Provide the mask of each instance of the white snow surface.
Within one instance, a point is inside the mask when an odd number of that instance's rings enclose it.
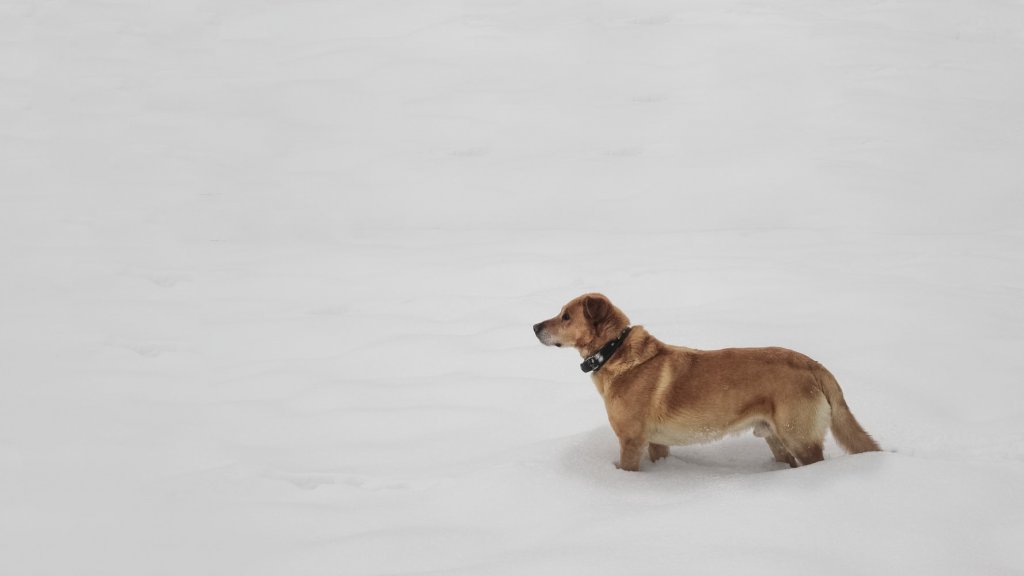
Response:
[[[0,575],[751,574],[1022,574],[1024,559],[1024,4],[1006,0],[835,0],[553,1],[4,0],[0,16]],[[585,291],[602,291],[662,341],[694,347],[785,345],[814,357],[835,372],[857,417],[886,452],[849,456],[830,442],[826,461],[794,470],[775,464],[765,443],[749,434],[702,446],[674,447],[672,458],[631,473],[616,470],[617,443],[577,353],[540,346],[530,327]]]

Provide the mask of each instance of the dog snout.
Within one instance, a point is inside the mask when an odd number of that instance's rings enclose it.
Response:
[[[533,328],[535,335],[539,335],[540,332],[543,328],[543,322],[539,323],[535,324],[534,323]]]

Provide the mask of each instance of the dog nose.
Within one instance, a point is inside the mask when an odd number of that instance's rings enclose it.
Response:
[[[533,326],[533,329],[535,333],[535,334],[539,334],[539,333],[542,328],[542,324],[544,323],[538,323]]]

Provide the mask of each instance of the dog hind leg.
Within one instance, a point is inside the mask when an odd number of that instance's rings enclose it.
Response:
[[[786,448],[778,438],[773,435],[765,437],[765,438],[777,462],[788,464],[790,467],[795,468],[799,466],[799,465],[794,457]]]
[[[790,466],[795,468],[799,465],[794,457],[777,436],[771,425],[766,420],[755,424],[753,430],[754,436],[764,438],[772,452],[774,457],[777,462],[789,464]]]
[[[777,439],[788,452],[802,465],[811,464],[823,460],[823,447],[831,416],[831,409],[822,393],[818,392],[800,399],[778,407],[774,416],[773,428]]]
[[[823,445],[820,443],[807,443],[796,449],[795,454],[801,465],[806,465],[821,461],[823,460]]]

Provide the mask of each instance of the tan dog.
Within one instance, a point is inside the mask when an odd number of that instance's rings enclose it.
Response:
[[[823,460],[823,440],[829,426],[838,443],[850,453],[881,450],[876,442],[865,432],[849,410],[837,381],[821,364],[797,352],[782,348],[729,349],[708,351],[665,345],[640,326],[629,328],[629,319],[602,294],[586,294],[567,303],[556,317],[534,325],[534,332],[544,345],[575,347],[586,360],[580,368],[593,370],[592,379],[604,401],[611,426],[620,441],[620,469],[637,471],[645,447],[652,461],[669,456],[668,446],[703,443],[752,428],[756,436],[765,438],[776,460],[794,467]]]

